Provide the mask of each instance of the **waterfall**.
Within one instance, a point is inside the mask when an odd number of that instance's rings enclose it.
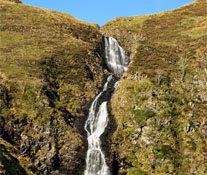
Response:
[[[92,104],[89,111],[89,115],[84,127],[87,132],[88,138],[88,148],[86,160],[86,166],[85,175],[109,175],[109,169],[107,165],[105,160],[105,156],[101,149],[101,144],[100,137],[103,133],[107,125],[108,121],[107,103],[106,101],[101,104],[99,108],[97,113],[96,114],[97,103],[98,105],[98,100],[105,91],[107,91],[108,87],[108,83],[111,81],[112,77],[113,76],[109,76],[106,83],[105,83],[103,91],[102,91],[97,95]]]
[[[108,101],[105,101],[100,104],[99,103],[100,98],[104,95],[104,93],[110,90],[111,89],[110,84],[113,84],[113,88],[117,87],[117,82],[113,82],[113,75],[109,75],[107,79],[106,83],[105,83],[102,91],[97,95],[93,101],[89,110],[89,113],[88,118],[85,123],[84,129],[85,129],[87,133],[88,147],[86,158],[86,168],[84,172],[84,175],[110,175],[110,171],[109,168],[106,163],[105,156],[101,148],[101,143],[100,136],[103,134],[108,123],[108,116],[107,105]],[[109,71],[115,74],[120,74],[126,71],[128,63],[128,58],[124,50],[120,47],[118,43],[114,38],[110,37],[106,37],[104,38],[105,44],[105,60],[106,64],[108,67]]]
[[[115,74],[120,74],[124,73],[127,69],[127,68],[129,61],[128,57],[123,48],[118,44],[117,40],[111,37],[105,37],[105,62],[110,72],[114,73]]]

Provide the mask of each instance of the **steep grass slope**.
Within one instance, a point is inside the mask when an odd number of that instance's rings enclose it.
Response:
[[[117,128],[112,139],[112,155],[114,164],[118,165],[114,171],[119,174],[138,175],[148,175],[152,174],[161,175],[174,174],[187,175],[196,174],[203,175],[207,173],[207,85],[207,9],[207,4],[205,0],[198,0],[190,4],[177,9],[152,15],[118,18],[108,23],[101,28],[102,34],[113,36],[131,53],[131,62],[127,71],[122,78],[114,95],[111,101],[112,105],[112,112],[115,117]]]
[[[0,174],[48,174],[53,172],[65,174],[81,174],[84,163],[84,147],[81,132],[82,124],[86,117],[89,104],[102,85],[102,60],[96,51],[96,47],[102,38],[97,25],[81,21],[68,14],[29,6],[22,4],[17,1],[12,2],[4,0],[0,1],[0,39],[0,56],[0,142],[1,146],[0,163]]]

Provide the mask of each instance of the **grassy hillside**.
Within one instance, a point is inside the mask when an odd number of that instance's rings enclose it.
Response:
[[[36,174],[68,174],[75,175],[82,174],[85,161],[85,146],[82,128],[91,101],[101,88],[104,75],[102,60],[97,52],[98,43],[102,42],[102,35],[107,35],[115,37],[125,49],[131,53],[131,61],[127,71],[121,79],[111,101],[111,107],[117,126],[112,138],[111,151],[111,161],[114,174],[143,175],[158,175],[177,174],[191,175],[195,174],[204,175],[207,171],[207,84],[207,31],[206,27],[207,5],[206,0],[198,0],[190,4],[177,9],[152,15],[118,18],[111,21],[104,26],[100,30],[96,24],[88,23],[79,20],[68,14],[34,7],[22,4],[20,0],[0,0],[0,152],[0,174],[13,174],[17,175]]]
[[[112,105],[112,112],[117,123],[117,129],[112,138],[112,154],[116,155],[114,161],[119,162],[118,174],[139,175],[147,175],[154,174],[158,175],[175,174],[185,175],[195,174],[204,175],[207,171],[207,139],[207,78],[207,24],[206,20],[207,14],[207,4],[205,0],[198,0],[190,4],[177,9],[152,15],[118,18],[111,21],[101,28],[102,34],[113,36],[118,39],[122,46],[126,49],[131,52],[131,61],[127,71],[122,78],[114,95],[111,101]]]
[[[1,146],[0,169],[0,174],[11,174],[11,169],[14,169],[15,174],[47,174],[52,172],[77,174],[81,172],[79,166],[83,167],[84,155],[84,147],[80,128],[86,116],[89,104],[102,85],[102,60],[98,55],[96,51],[96,45],[101,41],[102,37],[96,24],[87,23],[79,20],[68,14],[34,7],[4,0],[1,0],[0,5],[0,67],[0,142]],[[8,165],[8,160],[12,162],[13,158],[18,164],[12,163]],[[27,159],[28,163],[21,163]]]

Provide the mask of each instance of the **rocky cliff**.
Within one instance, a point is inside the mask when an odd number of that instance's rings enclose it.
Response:
[[[12,0],[1,0],[0,7],[1,54],[0,61],[0,174],[23,175],[42,174],[75,175],[82,174],[85,162],[86,144],[86,134],[82,129],[87,116],[89,107],[92,100],[102,87],[106,72],[102,57],[103,53],[102,35],[113,36],[130,54],[130,64],[120,81],[111,101],[111,117],[108,132],[103,135],[104,145],[108,162],[114,175],[119,174],[137,175],[146,174],[193,174],[205,175],[207,171],[207,152],[206,148],[207,130],[207,87],[206,12],[207,6],[205,0],[198,0],[190,4],[177,9],[152,15],[139,16],[114,19],[100,29],[97,25],[81,21],[68,14],[29,6]]]

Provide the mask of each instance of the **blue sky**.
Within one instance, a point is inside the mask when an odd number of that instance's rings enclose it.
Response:
[[[117,17],[130,16],[135,16],[147,14],[151,14],[160,12],[168,10],[174,9],[183,5],[195,1],[193,0],[22,0],[23,3],[26,4],[38,7],[51,9],[63,12],[68,13],[79,19],[84,21],[97,23],[101,26],[113,19]]]

